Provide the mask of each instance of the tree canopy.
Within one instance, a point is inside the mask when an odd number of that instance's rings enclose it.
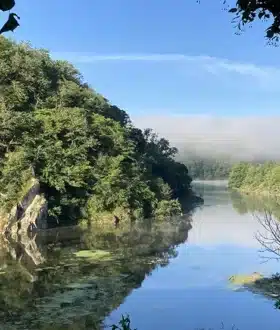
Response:
[[[229,187],[238,189],[242,190],[246,192],[264,192],[269,193],[275,195],[279,195],[280,191],[279,189],[280,185],[280,164],[276,162],[267,162],[263,164],[255,164],[244,162],[240,162],[232,167],[229,178]]]
[[[173,160],[178,149],[171,147],[166,139],[158,137],[151,129],[141,130],[133,126],[126,112],[112,104],[85,83],[76,68],[66,61],[53,61],[47,51],[33,49],[29,44],[23,43],[18,44],[0,36],[0,153],[0,196],[3,206],[8,210],[19,201],[29,182],[34,176],[39,182],[48,201],[50,218],[61,223],[86,217],[92,219],[104,212],[124,214],[130,214],[136,217],[144,217],[170,215],[181,211],[181,207],[176,198],[190,193],[190,179],[186,166]]]

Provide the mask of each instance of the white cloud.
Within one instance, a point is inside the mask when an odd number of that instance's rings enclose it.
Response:
[[[268,81],[275,80],[280,81],[280,67],[265,66],[261,66],[250,63],[244,63],[228,59],[199,55],[189,55],[172,53],[162,54],[153,53],[149,54],[97,54],[91,53],[69,52],[53,52],[51,54],[54,59],[64,59],[76,63],[92,64],[100,62],[127,62],[131,61],[140,62],[180,62],[186,65],[196,66],[208,73],[218,75],[226,73],[234,73],[239,75],[253,78],[267,82]]]
[[[236,158],[249,159],[260,157],[280,159],[280,134],[278,134],[280,125],[280,115],[276,117],[253,116],[247,117],[193,116],[162,115],[166,110],[159,115],[147,116],[143,115],[133,117],[136,126],[143,128],[150,127],[155,129],[160,135],[165,136],[174,144],[178,146],[182,153],[187,149],[202,154],[216,155],[220,153],[228,153]],[[202,70],[204,79],[205,74],[214,75],[220,79],[223,85],[225,76],[232,80],[236,77],[235,81],[245,94],[248,85],[255,93],[256,99],[261,98],[260,89],[276,92],[277,99],[280,82],[280,67],[262,66],[251,63],[242,63],[237,61],[209,56],[177,54],[101,54],[69,52],[65,53],[51,53],[55,59],[65,59],[75,63],[84,63],[88,65],[103,62],[141,62],[178,63],[182,64],[182,72],[187,75],[189,71],[195,72]],[[266,96],[269,104],[270,99]],[[245,82],[240,79],[245,78]]]
[[[137,127],[144,128],[148,127],[154,129],[159,135],[168,138],[173,145],[178,147],[181,153],[188,155],[188,152],[194,152],[200,155],[206,155],[217,156],[221,154],[225,154],[237,159],[252,159],[261,157],[268,159],[275,159],[280,160],[280,136],[279,132],[280,122],[280,116],[268,117],[261,116],[233,117],[226,117],[206,115],[197,116],[193,115],[178,116],[174,115],[154,115],[152,116],[133,116],[132,120]]]

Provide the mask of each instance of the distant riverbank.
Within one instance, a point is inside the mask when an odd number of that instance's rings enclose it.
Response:
[[[244,194],[256,195],[269,196],[275,198],[279,198],[280,194],[280,164],[275,162],[267,162],[263,164],[255,164],[243,162],[236,164],[232,167],[229,178],[229,188],[236,190]]]

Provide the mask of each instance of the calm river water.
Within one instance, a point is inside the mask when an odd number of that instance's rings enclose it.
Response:
[[[22,237],[0,241],[0,329],[98,329],[100,320],[106,325],[114,324],[120,319],[122,314],[130,314],[133,328],[140,330],[186,330],[203,329],[278,330],[280,323],[280,310],[274,309],[274,301],[261,294],[255,294],[247,290],[234,290],[229,284],[228,278],[234,274],[247,274],[258,272],[268,276],[280,270],[280,266],[275,259],[263,264],[263,257],[271,254],[260,252],[261,246],[254,236],[259,232],[263,232],[264,228],[252,213],[270,209],[276,216],[280,211],[280,207],[271,200],[262,200],[241,196],[236,193],[230,193],[224,184],[202,183],[194,183],[195,190],[202,195],[205,201],[204,205],[193,210],[191,214],[171,221],[148,221],[131,225],[124,225],[119,228],[95,228],[89,231],[84,231],[71,228],[40,233],[32,238]]]

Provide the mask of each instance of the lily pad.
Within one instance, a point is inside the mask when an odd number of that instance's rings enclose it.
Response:
[[[73,253],[79,258],[85,258],[87,259],[96,261],[101,260],[111,260],[111,253],[107,251],[101,250],[80,250],[80,251]]]

